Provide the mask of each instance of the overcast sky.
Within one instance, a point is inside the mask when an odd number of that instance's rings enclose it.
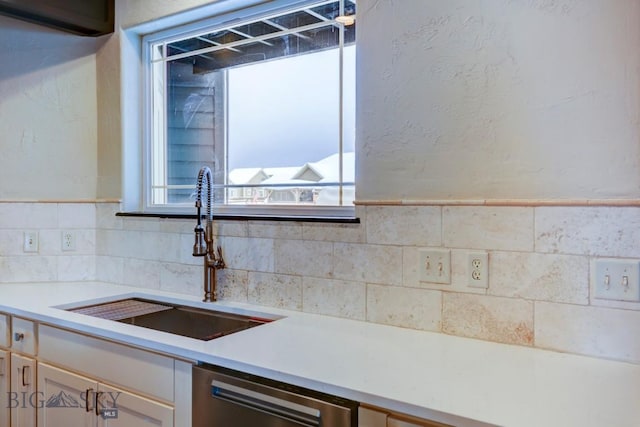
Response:
[[[323,52],[280,59],[236,68],[229,71],[229,168],[297,166],[309,162],[316,161],[338,152],[339,97],[338,48]],[[345,151],[353,151],[355,136],[355,45],[344,48],[345,114]]]

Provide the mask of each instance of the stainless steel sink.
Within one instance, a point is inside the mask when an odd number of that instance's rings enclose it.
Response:
[[[137,298],[132,298],[69,309],[68,311],[116,321],[142,327],[206,341],[267,323],[275,319],[241,315],[213,310],[209,310]]]

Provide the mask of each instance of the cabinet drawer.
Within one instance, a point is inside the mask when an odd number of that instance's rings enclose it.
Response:
[[[124,345],[91,337],[45,325],[41,325],[39,331],[39,357],[41,361],[46,361],[54,364],[108,383],[120,386],[166,402],[174,402],[174,360],[169,357],[134,348]]]
[[[5,314],[0,313],[0,347],[8,348],[10,342],[9,339],[9,330],[10,332],[9,323],[9,316]]]
[[[12,327],[12,336],[11,334],[12,343],[11,347],[14,351],[32,356],[36,355],[37,349],[37,325],[32,321],[13,316],[11,319]]]

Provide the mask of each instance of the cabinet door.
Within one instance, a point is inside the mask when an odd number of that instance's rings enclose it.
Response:
[[[9,391],[10,393],[10,356],[8,352],[0,349],[0,426],[9,426],[10,418],[10,405],[11,401]]]
[[[11,354],[11,371],[10,380],[12,396],[10,415],[11,419],[11,427],[32,427],[36,426],[36,409],[41,400],[36,391],[36,364],[35,360],[27,357],[20,356],[16,354]]]
[[[387,427],[387,414],[383,412],[377,411],[373,409],[360,406],[359,408],[358,423],[358,427]]]
[[[65,427],[69,426],[80,427],[95,427],[97,420],[94,411],[94,397],[97,390],[97,382],[84,377],[43,363],[38,363],[38,394],[43,402],[39,407],[37,413],[37,427]]]
[[[392,415],[390,415],[388,419],[388,427],[453,427],[451,426],[432,421],[426,420],[421,420],[415,419],[409,420],[405,417],[402,419],[397,418]]]
[[[115,388],[100,384],[99,387],[98,411],[102,415],[98,417],[98,427],[173,427],[174,412],[172,407]]]

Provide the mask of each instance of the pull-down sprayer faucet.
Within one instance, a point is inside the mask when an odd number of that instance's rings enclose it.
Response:
[[[217,297],[216,282],[216,270],[225,268],[225,263],[222,254],[222,250],[220,246],[215,247],[214,244],[212,220],[212,174],[209,167],[204,166],[200,169],[197,180],[196,197],[195,206],[197,210],[197,224],[194,230],[195,234],[195,242],[193,248],[193,256],[200,256],[204,257],[204,302],[209,302],[216,301]],[[207,205],[206,228],[203,228],[201,222],[201,216],[203,181],[206,178],[207,186]]]

